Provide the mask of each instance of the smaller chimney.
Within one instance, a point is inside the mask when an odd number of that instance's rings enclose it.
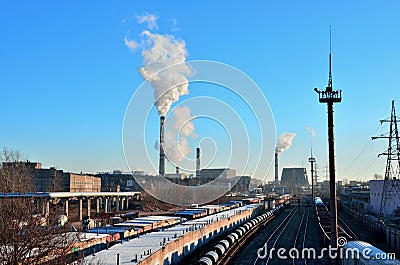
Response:
[[[165,154],[163,146],[164,144],[164,124],[165,118],[166,117],[162,116],[160,118],[160,144],[159,163],[159,175],[163,177],[165,176]]]
[[[200,148],[197,148],[196,151],[196,178],[199,178],[200,176]]]
[[[278,162],[278,154],[279,153],[275,152],[275,185],[278,185],[279,181],[278,176],[279,172],[277,171],[279,171]]]
[[[176,168],[176,174],[179,174],[179,170],[180,170],[178,166]]]

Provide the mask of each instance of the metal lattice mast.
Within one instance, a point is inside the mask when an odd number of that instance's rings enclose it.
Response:
[[[329,156],[329,167],[330,201],[331,227],[330,244],[332,248],[336,248],[337,246],[338,231],[337,214],[336,186],[335,173],[335,162],[334,139],[334,133],[333,104],[341,102],[342,99],[341,94],[341,90],[333,90],[332,86],[331,59],[331,31],[330,34],[330,42],[329,65],[329,78],[328,85],[324,91],[319,91],[316,87],[314,90],[318,93],[319,97],[319,103],[327,103],[328,113],[328,134]]]
[[[389,136],[375,136],[371,139],[388,138],[388,147],[387,152],[382,153],[377,156],[383,155],[387,156],[387,160],[384,181],[382,193],[380,209],[379,212],[380,216],[385,216],[385,210],[390,204],[392,198],[398,194],[400,194],[399,190],[400,190],[399,186],[396,182],[396,178],[398,181],[400,174],[400,152],[399,137],[397,123],[397,119],[395,110],[394,99],[392,102],[391,116],[390,119],[380,120],[381,124],[385,122],[391,123],[390,124]]]
[[[310,156],[309,161],[311,165],[311,178],[312,184],[311,182],[312,188],[312,205],[314,205],[315,190],[314,189],[316,183],[314,181],[314,164],[316,161],[317,160],[313,157],[312,152],[312,148],[311,151],[311,158]]]

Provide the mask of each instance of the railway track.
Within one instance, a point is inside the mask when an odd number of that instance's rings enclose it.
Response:
[[[296,237],[293,247],[299,250],[303,250],[306,246],[306,239],[308,226],[309,220],[309,209],[307,209],[307,210],[303,212],[303,216]],[[307,261],[306,257],[298,257],[297,259],[293,258],[292,260],[292,264],[295,265],[307,265]]]
[[[265,242],[264,247],[266,246],[264,254],[267,256],[264,258],[260,258],[258,255],[253,265],[262,264],[279,264],[288,263],[287,260],[281,261],[276,260],[276,255],[270,255],[270,250],[283,248],[287,249],[293,246],[288,244],[289,234],[293,238],[295,231],[296,227],[298,227],[299,221],[300,219],[294,217],[299,217],[301,214],[297,207],[296,207],[283,221],[273,232]],[[284,235],[284,238],[281,236]]]
[[[338,213],[338,222],[340,227],[354,240],[360,240],[357,235],[343,219]]]
[[[312,209],[309,207],[291,207],[290,209],[286,209],[281,215],[261,229],[245,244],[240,249],[228,264],[253,265],[267,264],[271,265],[278,264],[288,264],[292,265],[301,264],[326,264],[324,260],[303,260],[301,254],[302,249],[306,247],[313,247],[319,249],[319,243],[317,229],[317,222],[315,218],[312,214]],[[292,248],[299,250],[299,258],[294,259],[288,254]],[[283,254],[284,259],[278,257],[277,252],[281,247],[287,251]],[[269,255],[272,248],[275,248],[271,256]]]

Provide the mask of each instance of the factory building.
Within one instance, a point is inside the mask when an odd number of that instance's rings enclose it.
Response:
[[[134,177],[135,176],[142,177],[146,176],[146,173],[142,171],[136,171],[132,174],[133,173],[125,173],[120,170],[115,170],[111,173],[109,172],[99,173],[95,175],[101,179],[101,191],[119,192],[120,191],[140,191],[141,189]]]
[[[231,192],[246,194],[249,192],[249,188],[251,180],[251,177],[249,176],[240,176],[240,177],[237,183],[232,187]]]
[[[166,175],[165,173],[165,178],[170,179],[183,179],[190,178],[191,175],[186,173],[167,173]]]
[[[14,168],[18,168],[25,171],[32,179],[32,183],[36,192],[99,192],[101,188],[101,179],[93,175],[72,173],[57,169],[54,167],[46,168],[42,168],[42,163],[27,161],[25,162],[11,162],[3,163],[3,169],[8,170]]]
[[[400,179],[391,179],[386,181],[390,182],[389,183],[390,189],[386,191],[387,195],[385,196],[387,197],[385,205],[383,208],[384,213],[387,217],[395,214],[395,212],[400,210]],[[370,186],[370,211],[376,214],[379,214],[381,207],[382,199],[383,199],[382,195],[384,184],[384,180],[370,180],[369,184]]]
[[[97,177],[93,175],[79,174],[64,172],[62,182],[66,183],[64,186],[64,190],[70,192],[100,192],[101,190],[101,178]]]
[[[235,170],[228,168],[222,168],[218,169],[201,169],[200,172],[200,178],[204,179],[208,179],[212,180],[218,178],[220,175],[222,179],[226,178],[231,178],[236,177],[236,170]]]

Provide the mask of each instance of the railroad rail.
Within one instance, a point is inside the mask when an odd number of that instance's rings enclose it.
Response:
[[[259,229],[249,241],[241,245],[239,249],[229,262],[223,264],[242,265],[252,265],[267,264],[271,265],[278,264],[286,264],[290,265],[295,264],[325,264],[326,259],[319,260],[308,263],[308,260],[303,259],[302,251],[306,247],[313,247],[319,249],[319,240],[317,234],[317,221],[310,206],[302,207],[293,206],[286,209],[278,216]],[[278,254],[279,249],[283,249],[287,252],[283,254],[285,258]],[[298,250],[293,255],[288,253],[293,249]],[[214,264],[220,264],[219,262]]]
[[[227,236],[220,240],[206,253],[198,260],[196,264],[203,265],[216,265],[214,264],[223,265],[229,264],[237,252],[241,249],[243,245],[247,243],[259,230],[263,228],[277,216],[283,211],[283,206],[279,205],[278,207],[248,221],[236,229],[231,233]]]
[[[320,237],[322,245],[327,246],[329,245],[331,234],[331,227],[330,212],[326,206],[319,197],[316,197],[315,202],[315,211],[317,216],[319,227],[320,233]],[[338,238],[342,237],[346,239],[346,241],[357,240],[357,238],[355,234],[343,220],[343,219],[339,218],[338,229]]]
[[[293,247],[299,250],[303,250],[306,246],[306,241],[307,231],[309,220],[309,210],[307,209],[303,214],[302,218],[296,237]],[[306,257],[301,257],[303,258],[292,259],[292,264],[295,265],[302,264],[307,265],[307,261]]]

